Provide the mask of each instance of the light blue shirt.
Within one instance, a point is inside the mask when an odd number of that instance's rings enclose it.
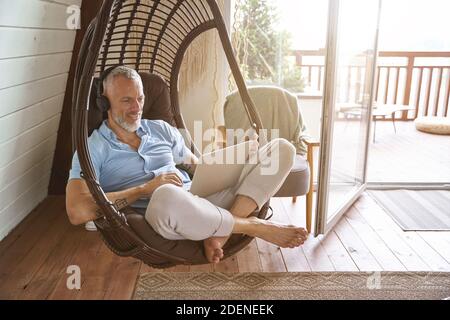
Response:
[[[88,146],[92,162],[98,180],[104,192],[111,192],[120,191],[143,184],[163,173],[174,172],[178,174],[183,182],[183,188],[189,191],[191,183],[189,176],[185,171],[177,169],[174,165],[182,163],[190,150],[185,146],[183,137],[178,130],[162,120],[141,120],[141,124],[137,131],[137,135],[141,138],[141,143],[137,151],[132,149],[129,145],[119,141],[116,135],[108,126],[105,119],[99,129],[95,130],[88,139]],[[79,179],[81,170],[77,153],[75,152],[72,161],[72,166],[68,179]],[[149,198],[143,198],[130,205],[135,208],[147,208]]]

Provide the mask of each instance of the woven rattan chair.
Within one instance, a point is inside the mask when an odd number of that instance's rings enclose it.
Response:
[[[83,40],[78,59],[74,82],[72,121],[74,145],[77,149],[83,176],[95,200],[104,214],[104,218],[98,219],[95,223],[108,247],[115,253],[121,256],[132,256],[153,267],[163,268],[181,264],[200,264],[208,263],[203,253],[203,242],[167,240],[158,235],[147,223],[143,216],[128,208],[118,211],[108,199],[99,184],[92,165],[87,145],[87,139],[90,132],[98,127],[105,115],[100,113],[94,106],[95,100],[91,96],[93,84],[100,73],[110,66],[120,64],[133,68],[141,74],[147,99],[151,100],[145,108],[143,118],[162,119],[181,129],[186,128],[180,111],[178,96],[178,76],[184,54],[192,41],[205,31],[216,29],[220,37],[226,56],[239,91],[248,117],[258,130],[262,128],[260,119],[250,98],[233,53],[224,22],[215,0],[137,0],[133,1],[117,0],[105,0],[100,11],[90,25]],[[241,235],[233,235],[224,248],[225,257],[232,255],[245,247],[253,238]],[[270,204],[266,203],[257,215],[261,218],[265,218]],[[192,140],[188,140],[192,150],[198,154]],[[159,93],[147,92],[156,88],[161,88]]]

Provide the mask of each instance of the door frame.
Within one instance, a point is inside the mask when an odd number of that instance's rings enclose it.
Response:
[[[367,121],[363,161],[363,180],[361,184],[353,193],[336,211],[332,218],[328,222],[327,218],[330,183],[331,158],[332,152],[333,122],[335,114],[334,110],[337,69],[337,57],[339,42],[339,20],[340,0],[329,0],[328,13],[327,43],[326,50],[325,65],[324,94],[322,108],[321,145],[319,156],[318,185],[315,227],[314,235],[325,234],[334,227],[341,218],[367,188],[367,177],[370,135],[372,123],[372,108],[368,107],[367,117]],[[375,78],[375,73],[377,65],[378,49],[378,41],[381,12],[382,0],[378,0],[378,11],[374,47],[372,68],[370,78],[371,85],[369,99],[370,106],[373,105],[374,98]]]

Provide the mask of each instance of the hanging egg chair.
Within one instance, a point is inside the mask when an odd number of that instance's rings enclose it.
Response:
[[[153,267],[164,268],[182,264],[203,264],[208,262],[204,254],[202,241],[178,240],[167,240],[154,231],[143,216],[129,207],[118,211],[108,199],[98,181],[90,157],[87,142],[88,135],[99,126],[106,117],[95,105],[95,86],[99,76],[104,70],[113,65],[125,65],[138,71],[143,81],[146,98],[142,118],[147,119],[161,119],[180,129],[185,129],[185,124],[180,111],[178,93],[178,77],[184,54],[194,39],[201,34],[214,28],[218,33],[250,123],[254,124],[257,130],[262,128],[260,119],[247,91],[244,80],[237,64],[220,10],[215,0],[104,0],[101,9],[89,26],[82,43],[76,67],[72,105],[72,130],[73,144],[76,148],[80,162],[82,174],[96,202],[105,216],[94,221],[106,245],[117,255],[134,257]],[[224,258],[231,256],[245,247],[253,239],[245,235],[232,235],[224,248]],[[270,204],[266,203],[256,215],[260,218],[265,218]],[[188,145],[198,156],[198,152],[189,135],[187,136]]]

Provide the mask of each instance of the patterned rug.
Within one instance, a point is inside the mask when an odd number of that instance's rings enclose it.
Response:
[[[155,272],[157,273],[148,273],[140,276],[133,298],[139,300],[273,300],[336,299],[342,300],[351,299],[426,299],[439,300],[450,297],[450,273],[403,272],[331,272],[309,273],[200,273]]]

